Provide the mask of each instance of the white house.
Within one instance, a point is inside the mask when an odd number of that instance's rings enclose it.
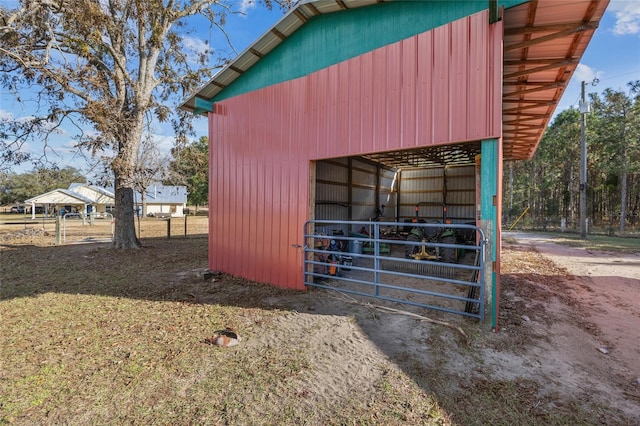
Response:
[[[102,214],[111,212],[115,207],[115,197],[112,189],[107,189],[92,185],[80,183],[72,183],[68,189],[57,189],[25,200],[25,204],[31,205],[32,218],[35,218],[35,206],[42,206],[47,214],[60,213],[64,208],[64,212],[75,212],[85,215],[93,213]],[[161,184],[152,184],[145,194],[147,209],[147,214],[176,217],[182,217],[186,208],[187,196],[186,186],[165,186]],[[138,213],[142,213],[143,196],[138,192],[134,192],[134,207]]]
[[[36,206],[42,206],[46,214],[52,214],[63,211],[67,213],[76,212],[85,215],[92,213],[104,214],[112,208],[114,204],[114,194],[104,189],[87,184],[72,183],[68,189],[59,188],[31,198],[25,201],[26,204],[31,206],[32,216],[35,219]]]
[[[145,193],[145,200],[143,200],[140,192],[134,192],[134,204],[136,209],[141,215],[143,201],[146,201],[146,215],[160,216],[183,217],[187,201],[187,190],[185,186],[165,186],[159,183],[150,186]]]

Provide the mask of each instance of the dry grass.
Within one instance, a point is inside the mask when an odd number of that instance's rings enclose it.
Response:
[[[271,335],[282,319],[300,312],[313,312],[317,300],[327,295],[323,292],[295,293],[222,275],[216,282],[206,282],[201,278],[207,263],[206,217],[202,234],[166,240],[166,222],[156,221],[143,222],[143,249],[132,251],[113,251],[105,244],[92,244],[53,246],[53,235],[4,229],[6,238],[0,238],[1,276],[0,303],[0,424],[136,424],[323,425],[576,424],[597,424],[616,410],[569,399],[563,409],[553,411],[537,384],[529,380],[485,380],[483,360],[472,351],[503,343],[507,352],[514,335],[495,338],[485,326],[460,321],[472,338],[472,349],[457,346],[456,333],[439,326],[429,326],[426,339],[420,338],[420,353],[397,347],[384,351],[389,358],[375,367],[381,372],[366,391],[351,387],[345,393],[334,395],[307,385],[317,371],[317,357],[307,344],[283,345],[276,341],[264,343],[261,337]],[[393,335],[376,336],[373,330],[388,327],[390,316],[344,303],[335,308],[344,317],[353,319],[382,348]],[[241,331],[243,343],[235,348],[221,348],[203,344],[213,331],[228,325]],[[446,367],[454,351],[470,360],[467,367],[454,372]],[[517,341],[524,346],[535,340],[528,334]],[[406,333],[416,332],[418,322],[409,320],[414,328]],[[622,417],[608,417],[621,425]],[[424,353],[432,362],[424,362]]]
[[[274,319],[288,312],[262,302],[275,297],[294,299],[305,295],[225,277],[215,283],[205,283],[201,276],[206,262],[206,237],[143,239],[143,249],[132,252],[114,251],[104,244],[52,246],[51,235],[36,235],[16,235],[1,247],[2,283],[0,294],[0,424],[301,424],[447,424],[447,418],[430,395],[397,370],[388,370],[371,393],[355,394],[350,398],[323,404],[314,404],[313,395],[301,390],[296,379],[313,368],[303,347],[268,345],[250,348],[246,345],[225,349],[207,345],[202,341],[215,330],[228,325],[242,331],[245,341],[269,331]]]
[[[56,245],[56,233],[61,244],[68,244],[82,242],[98,242],[111,240],[113,232],[113,223],[109,217],[103,218],[97,218],[91,221],[73,217],[61,220],[57,226],[54,218],[45,219],[40,216],[33,220],[28,217],[5,214],[0,214],[0,242],[4,241],[17,244]],[[187,236],[205,236],[208,231],[208,218],[204,216],[187,216],[180,218],[172,218],[169,222],[163,219],[147,218],[134,221],[137,235],[142,239],[147,238],[181,238]]]

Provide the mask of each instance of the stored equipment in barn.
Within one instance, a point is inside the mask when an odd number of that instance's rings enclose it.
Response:
[[[398,227],[404,223],[395,222],[332,221],[307,221],[304,230],[305,241],[304,252],[304,280],[306,286],[327,288],[351,294],[366,296],[478,318],[484,318],[484,284],[483,280],[486,239],[479,227],[463,224],[450,224],[453,229],[468,230],[479,235],[477,244],[467,245],[436,243],[427,243],[454,250],[458,248],[466,252],[464,259],[457,263],[446,263],[440,260],[418,260],[404,256],[406,246],[414,243],[404,240],[392,240],[383,235],[382,229]],[[347,227],[359,229],[363,226],[371,226],[372,234],[367,241],[374,247],[372,253],[357,251],[347,253],[330,250],[330,237],[313,232],[320,228],[335,227]],[[416,223],[415,228],[442,228],[441,224]],[[390,253],[382,253],[381,245],[391,247]],[[357,241],[359,237],[343,236],[346,241]],[[331,256],[341,259],[341,263],[330,263]],[[348,257],[349,264],[344,263]]]
[[[422,227],[412,226],[407,237],[408,242],[418,243],[421,242],[424,244],[413,244],[405,246],[405,254],[407,258],[412,258],[416,260],[433,260],[442,261],[446,263],[453,263],[457,261],[457,252],[456,248],[427,245],[428,242],[446,244],[456,244],[456,238],[454,230],[449,227]],[[437,223],[448,224],[447,214],[447,207],[444,203],[420,202],[415,205],[415,218],[411,221],[414,223],[428,223],[424,220],[420,219],[419,210],[420,206],[433,206],[442,207],[442,222],[435,222]]]

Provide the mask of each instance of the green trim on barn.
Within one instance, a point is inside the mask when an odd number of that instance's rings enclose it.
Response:
[[[385,3],[317,16],[311,19],[210,101],[215,102],[304,76],[346,60],[424,32],[487,9],[490,2],[485,0],[433,1],[416,0]],[[529,0],[500,0],[498,6],[511,7]]]
[[[497,193],[498,183],[499,157],[499,145],[497,139],[490,139],[481,141],[481,150],[480,205],[481,209],[480,213],[482,222],[489,222],[493,224],[490,230],[491,235],[486,236],[492,241],[490,259],[487,259],[487,263],[494,264],[497,259],[497,252],[499,245],[497,238],[497,225],[498,227],[497,207],[495,201],[500,194]],[[497,326],[497,279],[495,270],[491,267],[491,291],[492,327],[494,330]]]

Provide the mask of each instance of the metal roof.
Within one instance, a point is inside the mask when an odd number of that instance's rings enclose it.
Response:
[[[24,201],[25,204],[71,204],[69,205],[78,204],[92,204],[94,201],[82,195],[66,189],[56,189],[49,192],[31,198]]]
[[[520,160],[532,157],[567,85],[577,66],[610,0],[532,0],[517,6],[504,10],[504,26],[503,111],[503,130],[504,160]],[[313,16],[371,5],[385,0],[315,0],[299,4],[253,44],[227,65],[193,95],[184,101],[180,107],[197,113],[196,98],[209,101],[308,21]],[[459,162],[463,158],[472,158],[469,153],[460,154],[459,145],[419,149],[423,154],[435,150],[433,154],[425,157],[423,165],[436,165],[438,159],[456,158]],[[365,156],[371,159],[378,158],[387,165],[397,165],[402,163],[403,159],[416,158],[399,151],[394,159],[392,154]],[[470,151],[477,152],[479,147],[475,146]]]
[[[81,183],[71,183],[68,189],[69,190],[74,192],[78,192],[78,188],[85,188],[107,197],[114,198],[115,196],[113,192],[97,186]]]
[[[607,7],[609,0],[535,0],[504,11],[504,28],[503,111],[503,124],[504,160],[531,159],[560,99]]]
[[[154,204],[183,204],[187,202],[187,190],[185,186],[165,186],[159,183],[157,183],[149,186],[146,191],[147,203]],[[140,193],[136,190],[136,200],[140,199]]]
[[[398,151],[381,153],[361,155],[361,157],[384,165],[391,168],[416,167],[434,167],[448,165],[465,165],[474,164],[476,155],[480,154],[481,150],[481,146],[480,142],[474,142],[470,143],[466,143],[432,146],[402,151]]]
[[[186,204],[188,195],[186,186],[166,186],[159,182],[157,182],[149,185],[145,192],[146,204]],[[142,195],[137,189],[134,193],[134,203],[140,203],[142,199]],[[105,190],[112,193],[115,190],[111,187]]]
[[[312,17],[324,14],[362,7],[384,2],[384,0],[309,0],[299,4],[280,19],[273,27],[260,37],[256,41],[220,70],[214,77],[194,94],[182,103],[181,108],[194,112],[202,112],[197,110],[196,101],[197,97],[208,101],[214,97],[271,51],[285,40],[306,23]]]

